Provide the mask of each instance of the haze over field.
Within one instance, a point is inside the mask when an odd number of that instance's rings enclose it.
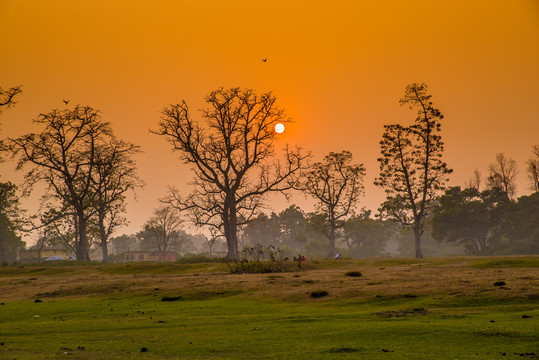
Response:
[[[469,1],[338,1],[329,3],[320,1],[273,1],[269,3],[245,1],[210,2],[188,1],[58,1],[0,0],[0,32],[4,35],[0,53],[0,86],[5,88],[22,84],[24,92],[15,107],[1,116],[1,137],[14,137],[41,129],[31,123],[38,114],[65,107],[63,100],[69,100],[69,105],[89,105],[102,111],[104,120],[110,121],[118,137],[141,145],[144,153],[137,157],[139,174],[147,183],[146,188],[137,192],[137,201],[130,200],[127,212],[131,224],[119,232],[132,233],[139,231],[171,184],[183,188],[193,178],[189,168],[176,158],[163,138],[149,133],[148,129],[156,129],[163,107],[185,99],[194,110],[202,107],[204,95],[220,87],[247,87],[260,92],[273,91],[279,103],[294,121],[281,136],[281,145],[288,143],[311,150],[317,161],[331,151],[349,150],[366,168],[366,196],[359,205],[375,210],[384,199],[383,191],[371,184],[379,172],[377,160],[384,124],[400,122],[410,124],[416,115],[398,104],[406,85],[414,82],[427,83],[434,102],[444,115],[442,134],[446,146],[444,158],[454,171],[449,184],[463,186],[477,168],[486,176],[488,165],[499,151],[516,160],[519,166],[518,195],[529,194],[524,162],[530,157],[532,146],[539,143],[539,3],[534,0]],[[22,174],[15,174],[13,162],[1,164],[2,181],[21,183]],[[38,193],[23,202],[24,206],[36,210]],[[269,204],[273,209],[281,210],[288,205],[283,198]],[[306,205],[302,195],[292,200]]]

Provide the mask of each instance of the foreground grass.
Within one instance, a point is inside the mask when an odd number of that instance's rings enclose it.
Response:
[[[29,267],[3,269],[0,278],[0,359],[287,359],[467,359],[538,358],[539,329],[538,258],[527,257],[506,262],[491,258],[493,266],[483,264],[489,259],[443,259],[415,261],[380,260],[309,263],[303,271],[281,274],[230,275],[221,272],[218,264],[160,267],[152,265],[70,267],[44,268],[29,272]],[[314,299],[309,295],[316,290],[325,290],[329,296]],[[362,277],[344,276],[351,270],[361,271]],[[506,286],[493,286],[494,281],[504,281]]]

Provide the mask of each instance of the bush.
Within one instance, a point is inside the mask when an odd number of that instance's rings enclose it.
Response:
[[[313,291],[310,296],[313,298],[319,298],[324,297],[329,295],[327,291],[323,290],[318,290],[320,291]]]
[[[361,277],[362,275],[360,271],[350,271],[345,273],[345,276],[356,277]]]
[[[161,300],[161,301],[165,301],[170,302],[181,300],[183,299],[182,296],[163,296]]]
[[[283,272],[290,271],[295,264],[284,259],[283,258],[283,250],[280,249],[272,245],[265,247],[261,244],[257,244],[252,247],[245,247],[240,254],[240,260],[231,260],[225,258],[225,262],[229,268],[230,272],[235,274],[250,273],[264,273]]]

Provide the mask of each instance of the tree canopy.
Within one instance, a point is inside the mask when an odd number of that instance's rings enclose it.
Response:
[[[200,111],[201,121],[194,120],[185,101],[164,108],[158,130],[152,132],[164,136],[171,146],[174,152],[178,152],[185,163],[190,165],[194,173],[194,192],[183,197],[176,189],[172,189],[168,202],[179,209],[188,210],[191,221],[200,226],[210,226],[222,232],[227,242],[229,258],[238,258],[238,242],[237,235],[238,227],[251,221],[259,212],[263,204],[264,196],[270,193],[284,192],[296,186],[308,155],[303,153],[299,148],[292,150],[286,147],[284,151],[284,159],[276,161],[274,145],[277,138],[274,129],[275,124],[291,121],[286,117],[284,110],[277,106],[275,95],[270,92],[259,95],[252,90],[236,88],[227,89],[219,88],[205,98],[207,107]]]
[[[7,108],[8,109],[12,107],[16,104],[16,97],[20,94],[22,93],[22,86],[17,86],[11,88],[7,90],[3,90],[0,86],[0,114],[2,114],[3,110],[3,109]]]
[[[337,235],[337,231],[342,228],[347,217],[354,214],[354,211],[364,191],[363,178],[365,175],[365,169],[363,164],[352,164],[352,154],[348,151],[343,151],[339,153],[330,152],[322,162],[314,163],[306,174],[302,189],[317,200],[317,212],[323,217],[326,229],[325,233],[330,243],[329,256],[332,257],[335,255],[335,242]]]
[[[89,226],[95,216],[99,218],[95,223],[99,225],[102,241],[106,240],[114,227],[118,224],[118,214],[123,210],[124,192],[137,186],[140,180],[136,177],[134,164],[130,157],[139,150],[132,144],[117,140],[114,136],[110,123],[103,121],[100,112],[88,106],[77,106],[72,109],[55,109],[48,113],[41,114],[33,121],[44,128],[40,133],[31,133],[9,140],[9,147],[14,157],[18,159],[17,170],[26,170],[24,193],[29,195],[38,181],[47,185],[47,191],[43,197],[43,206],[49,209],[46,216],[41,218],[45,221],[44,227],[60,221],[63,227],[73,228],[75,242],[74,247],[77,260],[89,260]],[[105,220],[108,216],[108,229],[105,229]]]
[[[423,256],[421,248],[421,237],[424,231],[424,220],[430,212],[432,202],[444,187],[452,171],[442,159],[444,147],[440,133],[443,116],[439,110],[433,106],[426,84],[410,84],[406,88],[404,97],[400,100],[400,104],[407,106],[412,110],[417,110],[417,115],[414,125],[404,126],[398,124],[386,125],[383,137],[380,143],[382,156],[378,160],[380,164],[380,175],[375,181],[376,185],[383,187],[386,193],[386,200],[379,210],[381,217],[395,220],[406,226],[413,227],[415,239],[416,257],[420,258]]]

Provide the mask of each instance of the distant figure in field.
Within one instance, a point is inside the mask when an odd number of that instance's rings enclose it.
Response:
[[[339,259],[340,258],[340,254],[338,253],[335,255],[335,259]]]
[[[299,257],[295,257],[294,255],[294,261],[297,261],[298,265],[298,269],[302,268],[301,267],[301,262],[305,261],[305,257],[300,254],[300,255],[297,256]]]

